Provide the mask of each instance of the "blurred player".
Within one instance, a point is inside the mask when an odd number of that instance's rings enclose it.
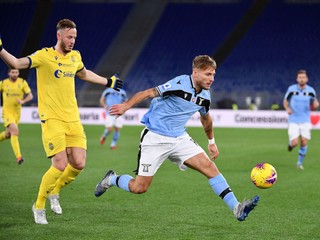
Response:
[[[8,74],[9,78],[0,81],[0,93],[2,90],[3,106],[2,112],[2,116],[4,123],[5,131],[0,133],[0,142],[6,139],[10,139],[12,148],[16,158],[17,163],[20,165],[23,163],[24,159],[21,154],[19,141],[18,139],[19,135],[19,131],[18,127],[20,119],[21,111],[21,106],[26,103],[32,100],[33,96],[30,88],[27,82],[23,79],[19,77],[19,70],[15,69],[9,69]]]
[[[290,86],[289,87],[286,93],[283,101],[283,105],[289,116],[288,122],[289,122],[288,132],[289,138],[288,151],[292,151],[292,149],[298,145],[300,136],[300,147],[298,155],[297,167],[302,170],[304,169],[302,164],[307,153],[307,146],[308,142],[311,138],[311,129],[310,110],[310,106],[314,109],[318,108],[319,104],[317,99],[315,90],[311,86],[307,85],[308,79],[307,72],[304,70],[300,70],[297,72],[296,79],[297,83]]]
[[[145,193],[149,187],[155,174],[164,161],[167,159],[174,163],[182,170],[186,170],[188,167],[197,171],[206,176],[212,189],[217,195],[221,197],[239,221],[243,221],[249,213],[257,204],[259,197],[257,196],[249,200],[239,203],[224,177],[219,171],[215,163],[211,161],[203,149],[190,137],[186,131],[185,126],[187,122],[196,112],[200,112],[200,119],[208,139],[208,148],[211,159],[213,160],[218,157],[219,153],[214,137],[212,125],[212,119],[209,113],[210,104],[211,100],[210,95],[210,88],[214,80],[216,69],[216,63],[212,58],[206,55],[199,55],[193,61],[192,74],[178,76],[162,85],[139,92],[127,101],[122,104],[112,106],[110,110],[110,114],[117,115],[121,115],[126,111],[136,104],[149,98],[154,98],[151,103],[149,110],[143,117],[141,122],[145,124],[146,128],[142,131],[138,156],[138,165],[136,171],[136,179],[128,175],[118,175],[112,170],[108,171],[104,177],[97,185],[95,191],[95,196],[99,197],[112,186],[116,186],[126,191],[137,194]]]
[[[42,49],[27,57],[17,59],[4,49],[0,39],[0,56],[7,65],[15,69],[33,68],[37,68],[38,110],[41,122],[43,144],[46,154],[51,160],[51,166],[43,176],[40,186],[37,199],[32,208],[34,215],[34,219],[37,224],[47,224],[45,208],[46,199],[49,198],[51,206],[51,210],[57,214],[61,214],[62,210],[59,201],[59,195],[61,188],[73,181],[85,166],[87,142],[83,127],[80,121],[80,116],[77,104],[75,89],[75,76],[83,80],[104,85],[119,90],[122,86],[123,82],[118,78],[114,76],[108,79],[100,76],[91,71],[86,69],[83,62],[79,51],[73,50],[77,34],[76,24],[67,18],[59,21],[56,27],[57,42],[55,46]]]
[[[103,91],[103,92],[100,99],[100,104],[104,107],[106,115],[105,124],[105,129],[100,139],[100,144],[104,144],[105,142],[106,137],[112,132],[112,128],[114,127],[114,132],[112,141],[110,147],[112,149],[116,149],[117,147],[116,145],[118,140],[120,136],[120,129],[122,128],[123,124],[121,118],[122,117],[116,117],[109,114],[109,108],[115,104],[119,104],[122,103],[127,100],[127,96],[125,91],[122,88],[120,91],[116,91],[113,89],[108,88]]]

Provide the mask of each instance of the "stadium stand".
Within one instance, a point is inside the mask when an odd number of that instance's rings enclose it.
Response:
[[[320,73],[319,63],[320,50],[318,46],[320,41],[320,30],[318,26],[320,7],[320,1],[314,0],[307,1],[291,0],[270,0],[255,21],[242,37],[238,39],[233,48],[218,65],[216,79],[212,88],[213,98],[213,107],[223,99],[230,98],[238,103],[239,108],[246,108],[246,100],[248,96],[254,98],[261,97],[261,109],[267,109],[275,102],[281,103],[284,94],[288,86],[295,82],[295,72],[300,69],[305,69],[309,72],[310,82],[320,93],[319,79]],[[137,47],[136,52],[132,54],[137,56],[130,62],[124,62],[122,77],[125,81],[125,87],[129,96],[140,90],[155,86],[164,82],[179,74],[191,74],[191,61],[195,55],[206,54],[214,56],[235,29],[240,21],[247,15],[250,8],[256,1],[252,0],[232,0],[226,1],[212,0],[194,1],[190,0],[180,1],[168,0],[160,16],[148,34],[138,41],[144,45]],[[52,1],[52,8],[39,48],[54,45],[56,40],[54,27],[57,21],[62,18],[69,18],[75,20],[79,29],[76,49],[80,49],[87,68],[95,70],[109,67],[100,60],[107,56],[114,56],[112,41],[124,35],[122,29],[139,29],[136,23],[145,19],[129,22],[125,20],[140,8],[144,8],[141,1],[78,1]],[[2,35],[6,48],[18,57],[24,46],[24,37],[32,26],[30,25],[36,6],[36,1],[21,1],[0,3],[3,14],[0,15],[1,25],[6,26],[1,29]],[[82,95],[87,91],[81,81],[77,81],[78,94]],[[28,78],[32,88],[35,88],[35,75],[32,71]],[[127,49],[127,41],[121,41],[117,49]],[[1,75],[6,76],[6,66],[1,62]],[[101,91],[99,90],[89,98],[98,99]],[[85,98],[80,97],[79,106],[86,105]],[[15,18],[9,18],[12,9],[15,9]],[[158,0],[153,4],[159,4]],[[127,55],[131,54],[130,50]]]
[[[166,81],[177,75],[191,73],[191,63],[194,56],[201,54],[212,54],[219,46],[243,15],[250,5],[248,1],[240,2],[225,4],[169,3],[147,44],[126,78],[126,84],[129,94],[140,90],[143,88],[153,87]]]
[[[306,69],[309,73],[310,84],[316,88],[319,94],[319,79],[320,74],[319,63],[320,50],[318,46],[320,41],[320,30],[318,26],[320,7],[319,3],[310,3],[295,1],[276,1],[274,0],[269,2],[268,6],[258,19],[250,31],[246,34],[226,60],[218,69],[217,80],[214,88],[219,98],[227,94],[240,102],[241,106],[245,107],[245,97],[250,96],[254,97],[258,96],[262,97],[261,108],[268,108],[274,102],[281,103],[283,96],[289,85],[295,83],[295,74],[300,69]]]
[[[0,31],[5,47],[9,52],[18,57],[21,56],[25,40],[25,36],[26,36],[32,20],[36,7],[36,1],[26,1],[18,3],[16,2],[9,1],[0,3],[1,14],[0,15],[0,20],[1,26]],[[0,60],[0,79],[3,79],[7,77],[7,73],[8,67]]]

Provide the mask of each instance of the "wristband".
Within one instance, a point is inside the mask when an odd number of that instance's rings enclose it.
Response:
[[[209,139],[208,142],[210,145],[215,144],[215,138],[211,138],[213,139]]]
[[[106,82],[105,86],[110,87],[111,87],[112,83],[112,79],[107,78],[107,84]]]

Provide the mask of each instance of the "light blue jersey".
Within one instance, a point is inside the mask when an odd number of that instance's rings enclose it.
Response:
[[[127,96],[126,92],[122,89],[119,90],[121,91],[117,91],[111,88],[106,88],[108,89],[105,89],[101,96],[101,98],[104,98],[105,103],[108,107],[109,108],[113,105],[122,103],[127,100]],[[108,114],[109,114],[107,110],[106,112]]]
[[[316,97],[316,94],[315,89],[308,85],[303,89],[300,88],[298,84],[294,84],[290,86],[289,87],[285,96],[285,98],[289,103],[289,107],[291,108],[292,112],[289,116],[288,122],[291,123],[303,123],[310,122],[310,106],[313,102]]]
[[[187,75],[181,75],[169,81],[162,85],[157,86],[156,88],[160,95],[160,96],[152,100],[149,110],[143,117],[141,121],[149,130],[162,135],[173,137],[177,137],[182,135],[186,132],[185,126],[188,120],[192,117],[195,112],[199,111],[202,116],[208,114],[211,99],[209,90],[203,90],[197,94],[191,76]]]

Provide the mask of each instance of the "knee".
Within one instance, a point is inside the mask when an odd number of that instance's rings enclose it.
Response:
[[[79,162],[71,164],[72,167],[78,170],[83,170],[85,167],[86,161],[81,161],[83,162]]]
[[[291,143],[292,147],[296,147],[298,144],[298,139],[295,139],[291,141]]]

